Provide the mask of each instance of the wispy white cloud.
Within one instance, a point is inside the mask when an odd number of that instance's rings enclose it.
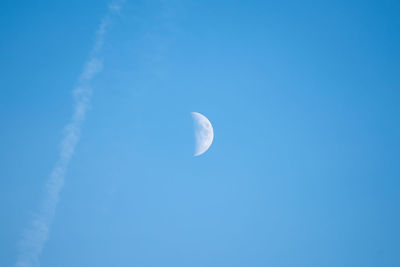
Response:
[[[74,111],[70,121],[66,126],[64,130],[64,136],[61,143],[59,158],[52,171],[46,184],[44,198],[38,211],[35,215],[30,224],[23,232],[19,245],[19,253],[16,264],[17,267],[24,267],[39,266],[39,257],[48,238],[51,225],[55,214],[60,192],[63,186],[68,166],[77,144],[79,142],[81,127],[90,104],[92,89],[90,83],[95,76],[101,71],[103,64],[99,54],[103,45],[105,36],[113,14],[119,11],[124,0],[115,0],[109,4],[108,14],[102,20],[96,33],[96,39],[88,60],[85,65],[77,84],[73,91],[74,99]]]

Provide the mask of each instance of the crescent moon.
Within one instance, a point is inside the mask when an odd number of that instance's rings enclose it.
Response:
[[[195,149],[194,156],[198,156],[204,153],[208,150],[212,143],[214,137],[213,128],[209,120],[203,115],[197,112],[191,112],[194,124],[195,138]]]

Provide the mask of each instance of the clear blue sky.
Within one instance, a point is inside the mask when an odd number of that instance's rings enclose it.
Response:
[[[400,267],[400,160],[400,2],[395,0],[283,1],[136,1],[128,0],[110,25],[100,55],[103,59],[104,68],[92,81],[93,95],[79,142],[70,162],[49,237],[40,256],[40,267],[128,266],[165,267],[339,267]],[[11,1],[5,0],[0,10],[0,266],[14,266],[18,256],[18,242],[45,194],[45,184],[58,157],[64,128],[73,113],[73,91],[95,41],[95,33],[107,11],[108,1]],[[210,150],[200,157],[193,157],[193,134],[190,111],[202,112],[214,126],[215,138]]]

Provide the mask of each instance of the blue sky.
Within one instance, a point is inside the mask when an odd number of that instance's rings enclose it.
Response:
[[[0,10],[0,212],[0,266],[14,266],[25,249],[21,243],[48,193],[45,186],[60,157],[65,130],[77,108],[72,92],[80,85],[80,78],[93,58],[101,60],[103,69],[87,81],[93,91],[84,120],[79,126],[80,138],[67,164],[64,184],[61,188],[54,218],[49,225],[49,234],[39,258],[39,266],[194,266],[254,266],[295,267],[318,266],[400,266],[400,213],[399,117],[400,79],[400,5],[398,1],[163,1],[159,0],[133,1],[127,0],[119,11],[111,13],[108,1],[72,1],[61,2],[51,1],[4,1]],[[213,124],[215,137],[210,150],[198,157],[192,157],[194,144],[191,111],[205,114]],[[108,15],[102,50],[91,52],[98,41],[98,28]]]

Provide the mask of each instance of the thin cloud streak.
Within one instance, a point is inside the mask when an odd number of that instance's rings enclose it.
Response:
[[[102,20],[96,33],[96,39],[88,60],[85,65],[77,84],[73,91],[74,101],[74,111],[71,119],[64,129],[64,136],[61,143],[59,158],[54,167],[45,186],[45,194],[39,210],[35,215],[31,223],[23,232],[19,245],[19,253],[15,267],[24,267],[39,266],[39,257],[48,238],[51,225],[54,218],[61,190],[64,184],[65,177],[69,163],[80,138],[80,131],[90,104],[92,89],[90,83],[95,76],[101,72],[103,64],[99,54],[103,45],[105,36],[113,14],[120,11],[123,0],[115,0],[108,6],[108,13]]]

